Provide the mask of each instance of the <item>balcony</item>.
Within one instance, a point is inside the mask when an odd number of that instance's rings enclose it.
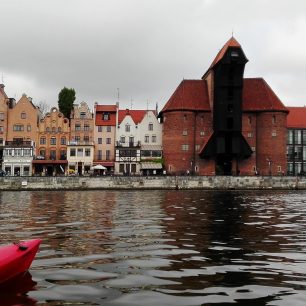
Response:
[[[141,143],[140,141],[134,142],[129,142],[123,143],[119,141],[116,141],[116,148],[123,148],[121,147],[128,148],[139,148],[141,147]]]
[[[34,147],[34,142],[32,141],[14,140],[16,141],[5,141],[5,146],[8,147]]]

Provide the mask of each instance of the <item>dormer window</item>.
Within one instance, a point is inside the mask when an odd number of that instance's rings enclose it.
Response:
[[[106,121],[110,120],[110,118],[109,113],[103,113],[103,120]]]

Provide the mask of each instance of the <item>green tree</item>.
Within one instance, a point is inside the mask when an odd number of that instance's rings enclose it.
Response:
[[[58,105],[59,111],[63,113],[63,114],[66,118],[70,119],[70,115],[73,108],[73,104],[75,100],[75,90],[72,88],[69,89],[69,88],[64,87],[60,92],[58,96]]]

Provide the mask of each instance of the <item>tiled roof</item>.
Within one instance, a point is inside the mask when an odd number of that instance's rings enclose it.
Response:
[[[181,110],[204,111],[210,111],[210,108],[206,81],[200,80],[183,80],[181,83],[165,105],[161,112],[161,113],[169,111]],[[287,109],[269,86],[264,79],[260,78],[244,78],[243,101],[242,105],[243,111],[288,111]]]
[[[124,110],[119,110],[118,120],[119,124],[122,122],[125,117],[125,116],[130,115],[132,118],[135,124],[137,124],[141,122],[143,118],[147,111],[148,110],[131,110],[128,109]],[[153,112],[155,112],[154,110]]]
[[[222,59],[226,52],[229,47],[236,47],[241,48],[241,46],[238,42],[234,37],[231,37],[222,48],[218,53],[211,65],[209,69],[210,69],[214,66]]]
[[[117,106],[115,105],[95,105],[95,108],[96,112],[116,112],[116,110]]]
[[[243,99],[243,111],[266,111],[270,110],[277,111],[288,111],[281,101],[266,82],[263,78],[244,78]]]
[[[166,104],[163,108],[161,112],[171,111],[176,110],[189,110],[208,111],[210,110],[207,86],[206,81],[200,80],[183,80],[177,88]]]
[[[306,107],[287,107],[289,111],[289,113],[287,117],[287,127],[290,128],[306,128]]]
[[[116,126],[116,114],[117,106],[115,105],[95,105],[95,113],[96,111],[95,118],[95,125],[98,126]],[[103,113],[109,113],[110,120],[103,120]]]

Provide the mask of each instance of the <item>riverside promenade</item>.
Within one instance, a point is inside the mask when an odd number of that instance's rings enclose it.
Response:
[[[117,176],[85,177],[80,176],[68,177],[38,177],[32,176],[30,177],[0,177],[0,191],[11,190],[91,190],[95,189],[108,190],[121,190],[136,189],[140,190],[161,189],[167,189],[186,190],[191,189],[216,190],[228,190],[233,189],[243,190],[266,189],[295,190],[306,190],[306,177],[278,176],[185,176]]]

